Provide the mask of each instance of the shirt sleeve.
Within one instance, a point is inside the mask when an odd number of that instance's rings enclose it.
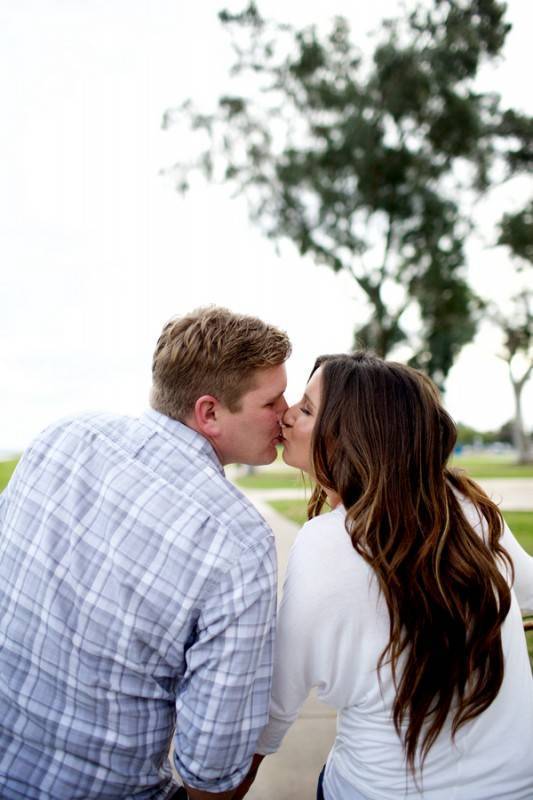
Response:
[[[343,577],[329,567],[333,561],[329,548],[335,546],[332,537],[325,535],[321,525],[314,520],[302,529],[291,550],[279,613],[275,652],[272,696],[269,723],[262,733],[257,750],[262,754],[273,753],[280,747],[283,737],[296,718],[311,689],[315,686],[319,700],[335,708],[341,707],[346,701],[346,688],[342,663],[344,659],[345,646],[353,647],[353,642],[347,642],[344,621],[347,611],[338,595],[350,596],[350,592],[343,592]]]
[[[520,545],[506,523],[505,525],[501,543],[511,557],[514,568],[514,582],[513,587],[520,607],[523,613],[533,613],[533,557],[526,552]]]
[[[276,559],[273,539],[270,535],[267,550],[247,550],[211,593],[201,611],[194,642],[186,654],[187,669],[177,693],[177,722],[175,740],[175,765],[183,780],[193,787],[207,791],[221,792],[238,786],[248,772],[260,732],[267,721],[271,690],[276,602]]]

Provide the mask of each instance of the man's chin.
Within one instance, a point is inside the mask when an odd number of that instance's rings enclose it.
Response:
[[[252,461],[247,463],[251,466],[263,466],[268,465],[272,463],[276,460],[277,456],[277,449],[275,445],[272,445],[271,449],[265,452]]]
[[[277,452],[275,448],[273,454],[265,455],[263,459],[259,462],[257,462],[256,466],[263,466],[271,464],[275,461],[277,457]]]

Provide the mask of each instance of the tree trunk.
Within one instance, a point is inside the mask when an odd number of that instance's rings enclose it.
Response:
[[[533,462],[533,454],[531,451],[529,438],[524,429],[522,413],[521,400],[522,391],[525,382],[524,379],[517,381],[511,376],[511,380],[513,388],[515,403],[515,412],[513,422],[513,443],[517,453],[518,464],[525,464]]]

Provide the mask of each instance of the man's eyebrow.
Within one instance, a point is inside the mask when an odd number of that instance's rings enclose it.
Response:
[[[282,397],[285,391],[284,389],[277,394],[275,396],[271,397],[267,400],[267,404],[268,403],[274,402]]]

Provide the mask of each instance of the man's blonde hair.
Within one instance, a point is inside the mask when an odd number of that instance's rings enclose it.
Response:
[[[151,404],[154,409],[174,419],[183,420],[193,411],[196,400],[206,394],[214,396],[233,412],[239,410],[241,397],[254,386],[255,370],[283,364],[290,354],[291,345],[286,333],[254,317],[234,313],[224,308],[212,306],[198,309],[183,317],[171,320],[165,325],[157,343],[153,359]]]

